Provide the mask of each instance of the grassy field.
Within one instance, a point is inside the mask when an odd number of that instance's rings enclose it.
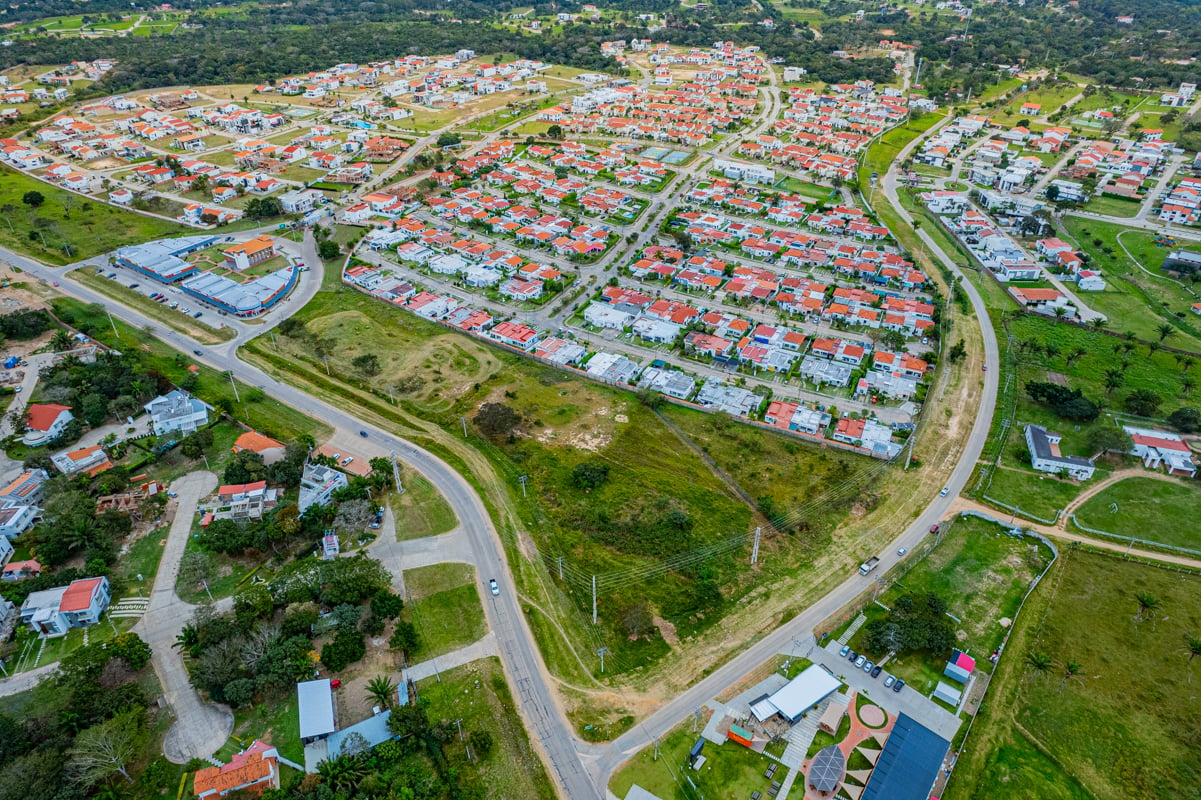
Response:
[[[472,731],[488,731],[496,745],[494,753],[474,766],[490,797],[528,798],[532,800],[554,800],[556,794],[540,758],[532,748],[507,686],[499,660],[488,658],[442,673],[440,680],[428,679],[418,684],[419,695],[429,703],[427,712],[431,722],[459,719],[465,736]],[[466,755],[464,746],[457,738],[445,744],[444,749],[453,763],[465,761]]]
[[[269,704],[260,704],[240,709],[235,712],[235,721],[233,734],[248,741],[254,738],[258,738],[275,746],[283,756],[299,763],[304,762],[304,749],[299,730],[299,716],[296,693],[292,692],[276,698]]]
[[[122,553],[113,579],[120,584],[120,591],[114,591],[114,596],[121,597],[140,595],[148,597],[160,565],[168,528],[164,527],[151,531],[131,544],[126,552]]]
[[[1201,493],[1195,486],[1182,482],[1167,482],[1150,478],[1133,477],[1114,483],[1083,503],[1076,513],[1077,519],[1086,526],[1118,535],[1179,547],[1201,550],[1201,528],[1197,525],[1201,516]],[[1112,504],[1117,504],[1116,512],[1112,510]]]
[[[458,520],[445,498],[428,480],[419,474],[402,475],[405,493],[391,495],[391,508],[396,519],[396,539],[403,540],[432,536],[451,531],[457,526]]]
[[[407,596],[406,607],[401,617],[415,624],[421,636],[421,647],[411,655],[411,661],[423,661],[452,651],[476,641],[487,632],[479,597],[474,567],[463,564],[438,564],[404,571],[403,575]]]
[[[110,251],[122,246],[186,233],[190,230],[181,225],[90,200],[42,182],[4,166],[0,171],[0,213],[9,224],[0,224],[0,245],[51,264],[62,265]],[[25,204],[21,199],[29,191],[38,191],[44,198],[44,203],[35,209]]]
[[[128,306],[157,321],[204,344],[215,344],[232,339],[236,333],[228,327],[215,328],[180,312],[172,310],[165,304],[152,300],[142,291],[132,290],[118,280],[107,278],[90,267],[72,271],[71,277],[80,283],[93,289],[124,305]]]
[[[196,365],[198,378],[193,394],[216,407],[229,401],[233,417],[270,436],[285,441],[293,441],[301,433],[308,433],[319,439],[329,434],[330,428],[267,396],[262,390],[238,381],[237,387],[241,402],[234,402],[234,391],[229,379],[224,373],[203,365]],[[136,347],[141,351],[145,364],[177,384],[183,381],[194,364],[191,356],[180,353],[154,337],[115,319],[117,337],[102,307],[84,304],[70,299],[54,300],[53,308],[60,318],[98,340],[117,349]]]
[[[1082,487],[1070,481],[1062,480],[1045,474],[1013,469],[999,469],[994,471],[991,484],[985,492],[989,497],[1045,519],[1054,519],[1057,510],[1061,510],[1080,493]]]
[[[1201,577],[1073,549],[1066,553],[1031,599],[1019,620],[944,798],[956,800],[1024,800],[1032,797],[1166,800],[1195,794],[1197,773],[1201,770],[1201,751],[1196,738],[1201,726],[1201,704],[1196,702],[1195,663],[1190,664],[1184,638],[1201,635]],[[1135,594],[1152,593],[1162,606],[1140,622]],[[1043,675],[1027,666],[1026,656],[1032,652],[1050,655],[1053,667]],[[1077,661],[1083,673],[1064,681],[1064,662]]]
[[[939,543],[878,598],[886,606],[905,594],[932,592],[947,601],[950,614],[957,618],[957,646],[977,659],[977,670],[991,670],[987,658],[1003,641],[1007,627],[1000,620],[1012,620],[1031,581],[1043,571],[1052,554],[1034,540],[1008,536],[1001,526],[974,518],[962,518],[954,521]],[[917,691],[928,695],[940,678],[948,653],[917,652],[903,655],[888,662],[889,671],[900,676]],[[866,630],[862,630],[850,640],[851,647],[860,652],[868,652]],[[884,616],[885,611],[876,604],[864,609],[869,621]],[[880,658],[884,653],[866,653]]]
[[[1096,194],[1083,206],[1083,210],[1104,215],[1131,218],[1137,215],[1141,207],[1141,203],[1137,200],[1117,196]]]
[[[1063,86],[1042,86],[1036,89],[1016,94],[1000,109],[990,114],[990,121],[1007,126],[1015,125],[1020,119],[1032,119],[1055,113],[1067,100],[1081,92],[1080,88],[1073,85]],[[1034,103],[1042,105],[1038,112],[1022,113],[1021,108],[1025,103]]]
[[[689,725],[684,725],[659,740],[659,759],[654,759],[654,748],[644,748],[617,770],[609,781],[609,789],[619,797],[624,797],[634,783],[661,798],[713,797],[746,798],[756,789],[765,795],[770,783],[762,774],[771,760],[731,741],[719,746],[706,742],[703,753],[707,761],[699,772],[690,769],[687,762],[689,749],[699,736],[699,732],[694,733]],[[682,788],[686,775],[694,784],[699,793],[693,794]]]
[[[942,114],[928,113],[910,120],[909,124],[896,127],[884,133],[868,150],[861,164],[859,175],[860,190],[866,195],[870,190],[869,179],[873,171],[882,177],[903,148],[944,118]]]

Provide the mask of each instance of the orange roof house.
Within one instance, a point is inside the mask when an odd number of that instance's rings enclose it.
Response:
[[[262,456],[265,464],[271,464],[280,460],[285,456],[286,446],[281,442],[252,430],[243,433],[236,439],[231,451],[236,453],[246,450],[255,452]]]
[[[220,767],[208,767],[197,771],[194,776],[194,794],[200,798],[223,797],[234,791],[243,790],[250,794],[259,795],[267,788],[280,788],[277,749],[256,739],[249,747],[234,756],[230,763]]]

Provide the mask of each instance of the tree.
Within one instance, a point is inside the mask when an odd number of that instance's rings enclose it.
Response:
[[[398,595],[390,591],[384,591],[372,597],[370,606],[372,613],[383,619],[394,619],[398,617],[404,608],[404,603],[402,598]]]
[[[322,663],[332,671],[337,672],[358,661],[367,653],[363,635],[356,630],[340,629],[332,641],[323,648],[320,655]]]
[[[284,211],[281,201],[275,197],[255,197],[248,202],[244,210],[248,217],[259,220],[277,217],[282,215]]]
[[[1046,186],[1045,196],[1048,201],[1054,203],[1057,199],[1059,195],[1059,188],[1053,184]]]
[[[619,623],[623,631],[631,638],[637,638],[651,630],[653,626],[653,616],[648,602],[644,599],[639,599],[622,609],[619,616]]]
[[[482,730],[476,730],[469,733],[468,738],[468,742],[476,756],[481,759],[487,759],[495,749],[495,743],[493,737],[489,732]]]
[[[394,709],[388,721],[388,727],[391,732],[400,739],[402,747],[409,751],[415,749],[421,739],[429,729],[429,723],[424,709],[419,704],[409,704]]]
[[[459,145],[462,141],[461,137],[457,134],[447,132],[440,134],[436,142],[437,146],[440,148],[453,147]]]
[[[1155,329],[1159,336],[1159,342],[1163,342],[1167,337],[1172,335],[1175,333],[1175,329],[1170,323],[1162,323]]]
[[[399,651],[406,657],[410,656],[420,648],[420,637],[414,625],[406,621],[398,621],[389,640],[389,646],[393,649]]]
[[[1087,443],[1091,452],[1095,454],[1102,454],[1108,452],[1124,453],[1129,451],[1132,447],[1130,437],[1122,430],[1116,426],[1102,425],[1090,431],[1087,437]]]
[[[319,257],[325,261],[330,261],[338,258],[341,252],[341,249],[337,242],[330,240],[324,240],[319,243],[317,248]]]
[[[548,138],[559,140],[564,139],[564,132],[561,126],[557,124],[553,124],[548,127],[546,134]]]
[[[60,352],[68,350],[72,348],[73,340],[69,333],[65,330],[58,330],[51,339],[51,348],[56,352]]]
[[[213,442],[213,435],[210,428],[202,428],[184,437],[180,444],[180,453],[186,457],[195,460],[202,457]]]
[[[391,586],[391,575],[381,562],[361,552],[353,557],[336,559],[322,564],[320,576],[321,582],[319,599],[325,604],[333,606],[352,603],[358,604]]]
[[[107,650],[112,658],[121,658],[136,672],[141,670],[149,661],[152,655],[152,648],[134,632],[126,632],[115,637],[107,643]]]
[[[344,755],[322,761],[318,765],[317,770],[324,783],[336,792],[344,796],[350,796],[359,782],[366,774],[365,767],[358,758]]]
[[[1062,677],[1058,689],[1061,692],[1068,681],[1074,678],[1084,674],[1082,665],[1078,662],[1073,660],[1068,660],[1063,666]]]
[[[38,208],[44,204],[45,198],[43,194],[36,190],[31,190],[24,193],[22,197],[22,203],[32,208]]]
[[[1128,412],[1135,415],[1145,417],[1154,417],[1162,401],[1158,394],[1148,389],[1138,389],[1131,392],[1125,399],[1124,404]]]
[[[380,675],[369,680],[366,687],[367,700],[369,704],[378,706],[385,709],[391,708],[395,702],[397,686],[388,677]]]
[[[228,484],[239,484],[252,483],[265,478],[266,468],[261,455],[251,450],[244,450],[234,454],[223,473],[223,483]]]
[[[520,414],[510,407],[501,403],[483,403],[473,420],[483,435],[493,437],[510,435],[513,429],[520,425],[522,420]]]
[[[263,618],[270,616],[274,607],[273,599],[270,591],[262,584],[250,584],[239,590],[234,599],[234,607],[235,615],[241,624],[248,625],[256,619]]]
[[[610,469],[609,465],[598,461],[587,461],[574,466],[572,473],[572,482],[575,487],[587,491],[598,488],[607,482]]]
[[[375,518],[377,507],[371,500],[365,499],[350,500],[340,503],[332,524],[333,528],[341,533],[360,532],[366,529],[367,525]]]
[[[239,678],[231,681],[225,685],[223,694],[226,702],[234,708],[244,707],[253,702],[255,691],[255,681],[247,678]]]
[[[1177,430],[1183,433],[1194,433],[1201,429],[1201,411],[1193,407],[1182,407],[1172,412],[1166,420]]]
[[[955,633],[950,618],[946,616],[947,604],[937,595],[928,593],[921,595],[912,594],[903,596],[894,602],[888,614],[884,617],[873,621],[867,625],[868,643],[871,649],[881,651],[915,651],[920,650],[935,652],[946,650],[954,645]]]
[[[1035,674],[1045,674],[1050,670],[1053,665],[1051,657],[1045,653],[1037,652],[1028,652],[1026,655],[1026,664],[1029,670]]]
[[[1140,592],[1135,594],[1135,598],[1138,605],[1138,611],[1135,617],[1135,622],[1140,622],[1146,619],[1162,606],[1161,601],[1154,595],[1147,592]]]
[[[67,772],[80,784],[87,787],[94,786],[116,771],[132,783],[132,779],[127,770],[128,764],[139,755],[146,737],[143,709],[139,708],[124,713],[98,725],[86,729],[77,737],[69,754],[71,759]]]
[[[352,361],[352,367],[368,376],[374,376],[379,374],[381,370],[379,359],[374,353],[367,353],[355,357]]]
[[[953,362],[958,362],[962,361],[966,354],[966,348],[963,340],[961,339],[954,344],[948,351],[948,359]]]
[[[1106,370],[1104,377],[1104,384],[1106,388],[1106,392],[1107,396],[1111,395],[1114,390],[1120,387],[1124,384],[1124,374],[1122,370],[1112,367]]]

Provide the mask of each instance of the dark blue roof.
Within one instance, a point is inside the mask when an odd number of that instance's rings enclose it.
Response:
[[[865,788],[860,800],[927,800],[949,747],[951,743],[906,715],[900,714]]]

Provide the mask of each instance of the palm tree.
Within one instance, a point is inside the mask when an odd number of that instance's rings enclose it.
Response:
[[[367,699],[369,703],[388,709],[392,707],[396,694],[396,685],[387,677],[382,675],[371,679],[366,686]]]
[[[1181,379],[1181,390],[1184,395],[1190,395],[1192,391],[1196,388],[1196,382],[1191,376],[1186,374]]]
[[[1188,650],[1189,656],[1188,663],[1191,664],[1194,658],[1201,655],[1201,637],[1197,636],[1189,636],[1186,641],[1186,649]]]
[[[184,626],[181,631],[177,636],[172,646],[174,648],[179,648],[185,650],[189,650],[199,642],[198,630],[190,624]]]
[[[1182,370],[1187,373],[1192,367],[1196,362],[1194,358],[1190,356],[1187,356],[1182,359],[1181,366],[1182,364]]]
[[[1066,357],[1066,366],[1071,367],[1074,363],[1078,361],[1087,354],[1087,350],[1081,347],[1075,347],[1070,351]]]
[[[1162,323],[1155,329],[1159,336],[1159,340],[1161,343],[1169,336],[1175,333],[1174,327],[1168,323]]]
[[[1065,685],[1070,679],[1083,675],[1082,665],[1078,662],[1073,660],[1068,660],[1063,666],[1063,670],[1061,682],[1057,690],[1062,691]]]
[[[64,330],[60,330],[55,333],[50,342],[52,349],[56,352],[62,352],[71,349],[72,340],[70,334]]]
[[[1106,371],[1104,379],[1107,396],[1111,395],[1112,391],[1123,385],[1124,381],[1124,376],[1121,370],[1111,368]]]
[[[351,793],[365,774],[365,770],[357,758],[344,756],[340,756],[336,758],[324,760],[318,764],[317,771],[327,785],[336,792]]]
[[[1037,652],[1028,652],[1026,655],[1026,664],[1028,668],[1036,674],[1044,674],[1048,672],[1053,665],[1051,657],[1045,653]]]
[[[1138,592],[1135,596],[1139,609],[1135,617],[1135,621],[1141,621],[1145,619],[1152,613],[1161,607],[1161,601],[1155,596],[1147,592]]]
[[[1057,306],[1053,309],[1053,313],[1056,320],[1062,320],[1068,314],[1067,309],[1061,306]]]
[[[1100,330],[1104,328],[1106,324],[1106,319],[1099,316],[1094,316],[1089,322],[1090,326],[1095,330]]]
[[[1059,346],[1049,341],[1043,345],[1043,350],[1049,360],[1054,359],[1060,352]]]

